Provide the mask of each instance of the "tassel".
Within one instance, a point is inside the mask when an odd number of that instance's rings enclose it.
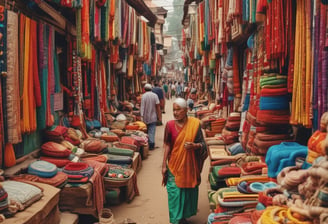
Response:
[[[5,147],[4,158],[4,164],[6,168],[11,167],[15,165],[16,165],[16,159],[14,149],[12,144],[10,143],[6,143]]]

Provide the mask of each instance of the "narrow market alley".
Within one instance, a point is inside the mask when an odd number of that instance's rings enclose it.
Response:
[[[173,119],[172,106],[173,100],[166,100],[166,112],[163,116],[163,126],[157,126],[156,133],[156,145],[160,147],[150,152],[148,158],[142,161],[142,167],[138,173],[137,179],[140,195],[135,197],[132,202],[128,203],[124,202],[119,205],[111,207],[115,219],[117,223],[121,223],[128,218],[134,221],[138,224],[168,224],[169,222],[167,197],[167,193],[165,188],[161,186],[162,177],[161,174],[161,169],[163,152],[162,148],[165,124],[168,120]],[[207,195],[208,185],[207,177],[209,168],[209,162],[207,159],[202,174],[202,182],[200,186],[199,193],[198,211],[197,215],[190,218],[187,220],[192,224],[205,224],[210,211]]]

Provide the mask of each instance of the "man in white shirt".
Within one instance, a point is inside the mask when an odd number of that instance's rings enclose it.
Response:
[[[140,112],[143,122],[147,125],[148,135],[149,149],[152,150],[155,148],[155,139],[156,125],[157,121],[163,122],[162,121],[162,115],[160,107],[160,102],[158,96],[154,93],[152,91],[152,86],[148,83],[144,85],[145,93],[142,95],[140,108]]]

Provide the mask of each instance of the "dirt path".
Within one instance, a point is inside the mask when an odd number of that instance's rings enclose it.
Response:
[[[163,152],[162,148],[164,132],[164,125],[162,126],[157,126],[156,133],[156,145],[160,147],[150,152],[148,158],[142,161],[142,167],[137,176],[137,179],[140,195],[135,197],[132,202],[128,203],[125,202],[117,206],[111,206],[117,224],[120,224],[124,219],[129,218],[136,222],[138,224],[169,224],[167,195],[166,188],[161,186],[161,182],[162,178],[161,173],[161,168]],[[207,196],[208,184],[207,177],[209,170],[209,162],[207,159],[202,174],[202,182],[199,191],[199,200],[198,205],[199,211],[196,216],[191,217],[189,220],[191,224],[205,224],[208,216],[210,212],[208,199]],[[163,123],[165,124],[169,120],[173,119],[172,108],[172,100],[166,102],[166,112],[163,116]]]

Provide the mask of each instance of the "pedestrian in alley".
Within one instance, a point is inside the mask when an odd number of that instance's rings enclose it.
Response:
[[[155,141],[156,125],[158,121],[162,123],[162,115],[160,107],[160,102],[158,96],[154,93],[152,92],[152,88],[151,84],[147,83],[144,87],[145,93],[142,95],[140,108],[140,112],[142,119],[142,120],[147,126],[148,135],[149,149],[152,150],[155,148]]]
[[[201,181],[200,176],[204,162],[207,157],[207,148],[202,133],[199,119],[187,116],[187,103],[185,99],[181,98],[176,98],[173,104],[173,113],[174,119],[167,122],[164,135],[164,153],[162,166],[163,184],[167,190],[168,196],[169,216],[171,224],[185,224],[189,222],[185,219],[197,214],[198,204],[198,188]]]
[[[154,92],[158,96],[160,103],[160,108],[163,114],[164,112],[165,114],[165,96],[163,88],[160,86],[159,82],[155,81],[154,83],[154,87],[152,88],[152,92]],[[163,124],[158,124],[161,125]]]

